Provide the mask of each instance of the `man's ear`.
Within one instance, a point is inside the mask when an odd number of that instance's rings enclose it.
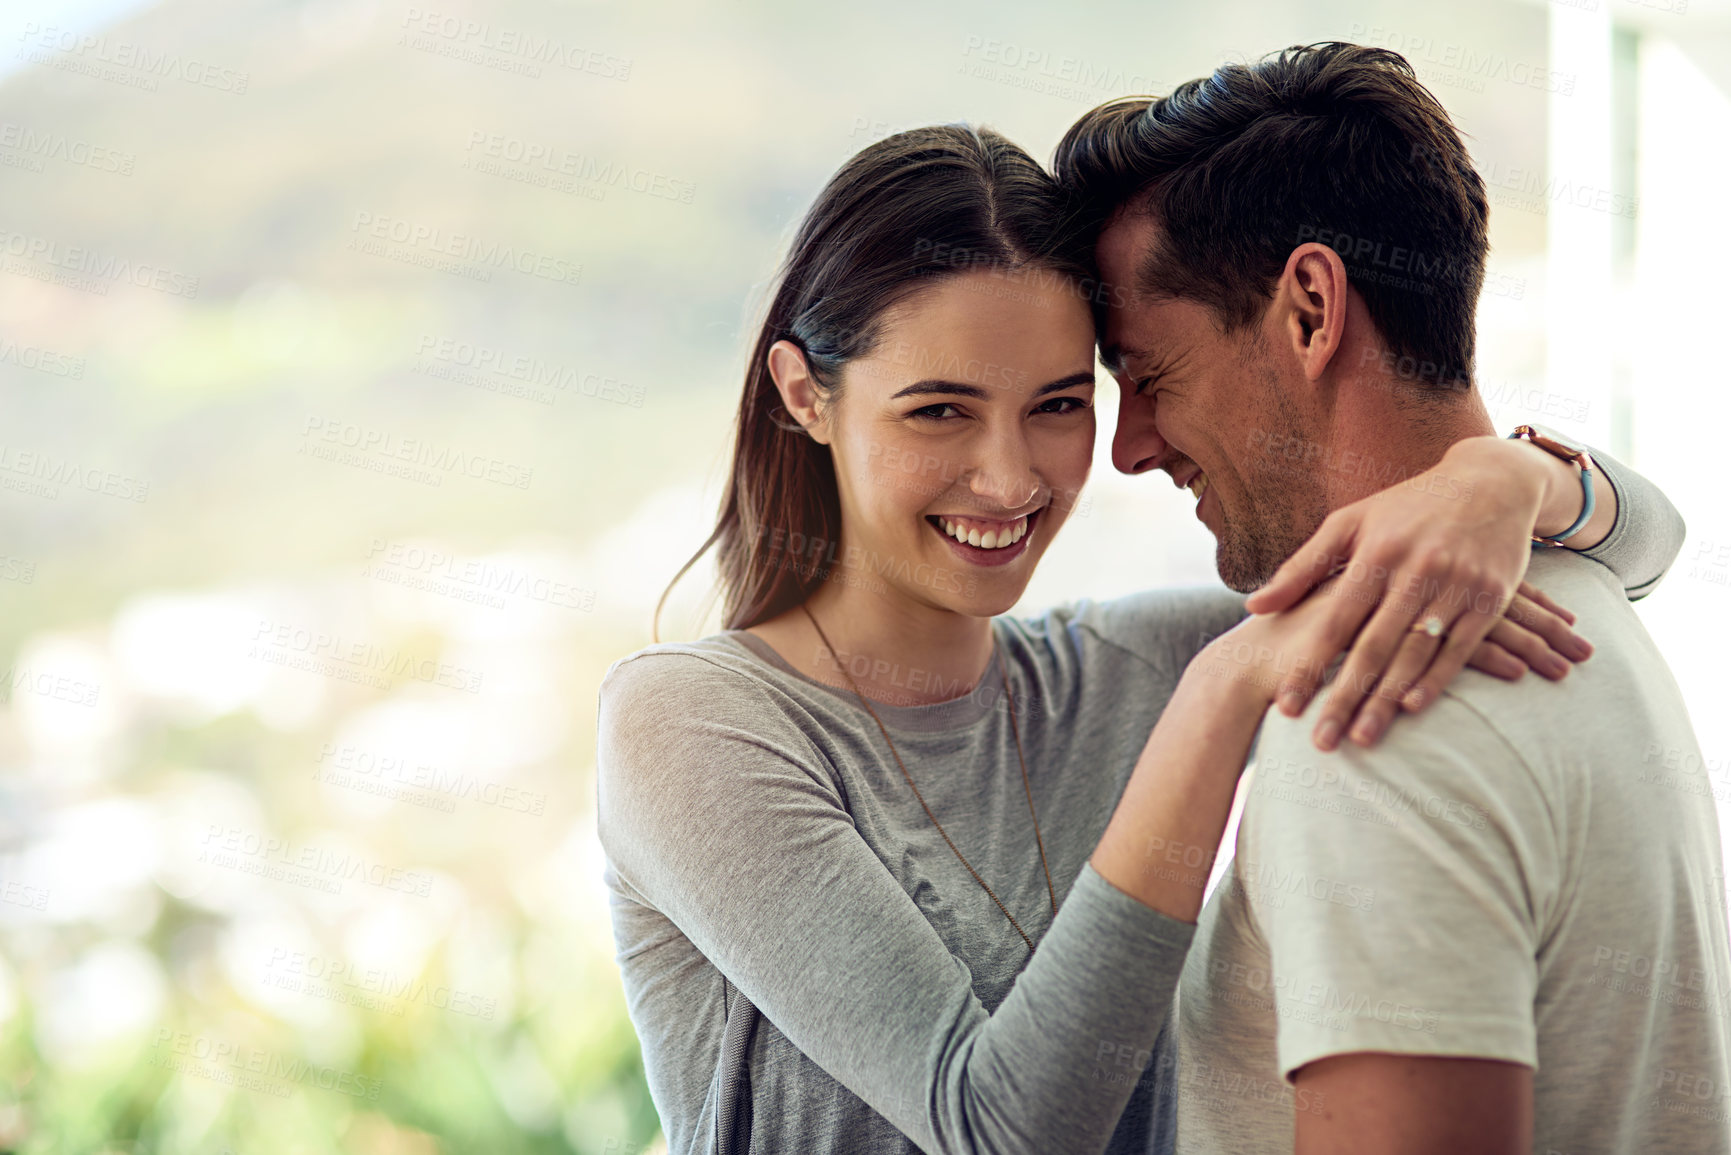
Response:
[[[819,412],[817,386],[811,375],[803,351],[791,341],[781,340],[773,344],[767,353],[767,367],[788,413],[820,444],[829,444],[828,416]]]
[[[1284,339],[1309,380],[1318,381],[1341,346],[1345,329],[1350,284],[1341,256],[1330,247],[1310,241],[1292,250],[1275,290],[1275,302]]]

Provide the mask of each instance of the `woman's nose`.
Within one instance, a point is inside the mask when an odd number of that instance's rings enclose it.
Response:
[[[1042,483],[1032,464],[1032,456],[1023,440],[1017,436],[997,440],[986,459],[975,470],[970,480],[970,491],[1004,509],[1022,509],[1034,501],[1040,491]]]

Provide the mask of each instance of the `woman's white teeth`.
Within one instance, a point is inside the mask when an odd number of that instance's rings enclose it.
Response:
[[[1022,517],[1006,528],[995,530],[989,529],[982,533],[978,528],[967,528],[947,518],[938,519],[945,533],[958,541],[983,549],[1005,548],[1019,541],[1025,536],[1028,526],[1027,517]]]
[[[1199,473],[1190,482],[1188,487],[1194,496],[1199,499],[1208,487],[1208,480],[1204,474]]]

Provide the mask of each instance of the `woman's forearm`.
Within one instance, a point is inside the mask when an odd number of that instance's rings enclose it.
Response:
[[[1271,697],[1271,689],[1258,685],[1255,665],[1238,666],[1231,658],[1237,647],[1216,644],[1193,659],[1146,743],[1115,812],[1090,859],[1095,871],[1117,888],[1169,917],[1192,923],[1201,909],[1205,887],[1250,746]]]
[[[1444,459],[1451,471],[1458,472],[1464,462],[1491,461],[1495,471],[1513,469],[1528,477],[1539,493],[1533,532],[1543,537],[1560,532],[1577,521],[1583,505],[1583,491],[1578,467],[1530,443],[1489,435],[1462,439],[1449,448]],[[1560,543],[1574,550],[1590,549],[1605,539],[1616,522],[1618,506],[1616,490],[1596,464],[1592,470],[1595,504],[1594,513],[1580,531]]]

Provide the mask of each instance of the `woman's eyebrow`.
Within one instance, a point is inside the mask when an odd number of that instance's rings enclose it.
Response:
[[[937,379],[926,379],[914,383],[903,388],[892,395],[891,400],[917,394],[936,394],[957,395],[975,398],[983,398],[989,395],[986,389],[975,385]]]
[[[978,399],[988,397],[992,391],[978,385],[937,379],[927,379],[910,384],[892,395],[891,400],[918,394],[934,394],[963,396]],[[1069,375],[1041,386],[1033,391],[1032,396],[1039,397],[1056,391],[1081,385],[1091,385],[1096,383],[1092,370]]]
[[[1073,374],[1048,383],[1040,387],[1033,392],[1032,396],[1037,398],[1046,394],[1081,385],[1096,385],[1095,373],[1091,370],[1083,372]]]

